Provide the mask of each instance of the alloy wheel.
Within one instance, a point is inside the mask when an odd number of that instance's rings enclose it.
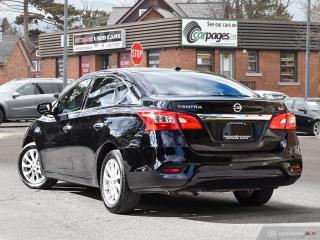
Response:
[[[25,152],[21,162],[22,166],[21,165],[22,172],[26,180],[31,184],[36,185],[40,185],[45,181],[45,177],[42,175],[40,167],[39,158],[39,153],[37,149],[32,148]]]
[[[320,137],[320,121],[319,121],[315,122],[315,123],[313,127],[313,132],[315,136]]]
[[[121,191],[121,183],[122,185],[121,172],[120,167],[118,163],[115,159],[110,159],[107,163],[104,170],[103,181],[103,195],[105,200],[108,207],[112,207],[116,205],[119,200]]]

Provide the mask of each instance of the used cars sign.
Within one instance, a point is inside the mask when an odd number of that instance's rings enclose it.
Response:
[[[238,25],[237,21],[212,20],[183,19],[182,24],[182,45],[187,46],[202,46],[225,47],[238,47]]]
[[[104,50],[108,49],[112,49],[125,48],[126,41],[125,38],[125,30],[121,29],[117,30],[105,31],[93,32],[87,33],[75,34],[73,38],[74,42],[73,47],[73,52],[87,51]]]

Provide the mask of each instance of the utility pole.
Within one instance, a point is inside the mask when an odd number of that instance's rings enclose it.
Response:
[[[68,0],[65,0],[64,3],[64,44],[63,61],[63,83],[64,87],[66,87],[68,83],[67,84],[68,78]]]
[[[24,22],[24,40],[26,47],[28,50],[29,52],[29,46],[30,48],[29,42],[30,44],[29,39],[29,21],[28,4],[28,0],[24,0],[23,2],[24,20],[23,18]]]
[[[306,77],[305,82],[305,98],[306,100],[309,96],[309,92],[310,74],[310,31],[311,13],[311,0],[308,0],[307,13],[307,26],[306,43]]]

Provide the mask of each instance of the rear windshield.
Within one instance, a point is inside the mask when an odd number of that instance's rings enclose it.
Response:
[[[22,85],[18,82],[14,81],[9,81],[11,82],[8,82],[0,86],[0,93],[11,93],[17,86]]]
[[[159,95],[189,96],[219,96],[242,97],[256,97],[257,95],[252,91],[248,88],[232,80],[221,77],[215,75],[198,73],[190,72],[180,72],[164,71],[162,72],[145,72],[139,76],[145,86],[152,94]]]

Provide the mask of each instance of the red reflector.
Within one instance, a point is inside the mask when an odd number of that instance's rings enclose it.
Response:
[[[146,125],[146,131],[150,131],[171,130],[181,130],[179,129],[186,130],[193,130],[202,129],[202,125],[201,124],[197,118],[191,115],[183,113],[176,113],[171,111],[157,110],[151,110],[149,111],[145,111],[139,112],[137,113]]]
[[[295,130],[296,128],[296,118],[294,114],[292,113],[285,113],[283,114],[275,115],[272,119],[269,125],[270,130],[271,129],[278,130]]]
[[[296,170],[301,169],[301,167],[298,163],[297,165],[293,165],[289,166],[292,167],[290,168]]]
[[[182,171],[181,170],[180,168],[165,168],[161,170],[161,173],[168,174],[178,174]]]

